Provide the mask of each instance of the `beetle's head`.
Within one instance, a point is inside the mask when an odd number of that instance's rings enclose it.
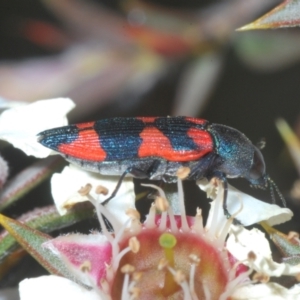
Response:
[[[272,202],[275,203],[275,197],[274,190],[275,190],[282,202],[285,207],[286,203],[284,198],[277,186],[274,182],[266,173],[265,163],[264,160],[263,156],[261,152],[258,148],[254,146],[254,152],[253,157],[252,164],[246,178],[250,183],[251,186],[257,188],[265,189],[269,187],[272,199]]]
[[[266,169],[264,160],[263,156],[261,152],[258,148],[254,146],[254,151],[251,165],[248,173],[247,174],[246,179],[250,182],[251,186],[264,189],[267,188],[268,184],[268,179],[267,181],[268,176],[266,174]]]

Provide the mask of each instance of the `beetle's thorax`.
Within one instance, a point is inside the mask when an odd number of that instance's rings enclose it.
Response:
[[[216,124],[212,124],[208,127],[208,131],[212,134],[216,154],[221,158],[222,163],[218,167],[218,171],[222,172],[228,177],[246,177],[251,167],[254,151],[254,147],[250,140],[241,132],[233,128],[224,125]]]

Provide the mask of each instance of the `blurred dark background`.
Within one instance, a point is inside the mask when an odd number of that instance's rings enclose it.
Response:
[[[0,99],[31,102],[36,100],[64,96],[71,97],[78,105],[70,115],[70,123],[119,116],[145,116],[190,115],[233,127],[244,133],[255,143],[262,138],[266,138],[266,147],[263,151],[268,172],[287,199],[289,207],[293,208],[298,216],[298,201],[290,199],[290,189],[299,175],[275,126],[275,120],[282,116],[297,132],[299,123],[300,97],[300,33],[298,28],[268,31],[238,32],[235,29],[257,18],[281,1],[269,1],[230,0],[183,1],[177,0],[121,1],[113,0],[66,1],[2,0],[0,6]],[[6,149],[3,155],[10,162],[12,177],[32,160],[12,148]],[[251,190],[246,180],[238,179],[230,182],[245,192],[270,202],[270,192]],[[197,191],[192,183],[186,186],[191,213],[205,199],[205,195]],[[296,231],[300,230],[296,216],[289,226]],[[46,182],[41,190],[49,189]]]

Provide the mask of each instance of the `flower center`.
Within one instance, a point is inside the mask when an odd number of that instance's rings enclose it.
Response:
[[[136,237],[140,244],[140,248],[137,253],[129,252],[124,255],[121,260],[112,285],[112,299],[122,299],[121,295],[126,275],[129,276],[128,291],[133,288],[140,291],[139,299],[218,299],[225,289],[228,281],[228,270],[225,266],[224,262],[227,258],[227,253],[222,253],[202,237],[197,234],[192,232],[188,233],[180,231],[174,234],[169,231],[163,233],[156,229],[143,229]],[[134,271],[129,274],[121,270],[124,265],[129,265],[134,267]],[[126,248],[128,244],[128,239],[120,242],[120,249]],[[141,276],[135,276],[138,272]]]
[[[99,283],[105,293],[109,294],[111,298],[124,300],[135,299],[173,299],[196,300],[200,299],[223,300],[227,299],[235,288],[244,277],[236,276],[236,269],[229,261],[229,257],[225,245],[225,239],[232,219],[223,218],[219,225],[210,220],[211,226],[203,228],[201,210],[198,210],[194,218],[186,216],[185,211],[182,184],[178,179],[178,199],[181,212],[181,216],[175,216],[162,190],[152,185],[148,185],[158,190],[159,195],[152,205],[146,220],[142,225],[139,221],[139,214],[132,210],[127,212],[130,219],[113,233],[109,232],[105,227],[102,215],[104,215],[111,221],[111,216],[103,205],[95,205],[98,217],[103,229],[103,233],[111,245],[112,257],[110,261],[106,266],[106,277]],[[212,208],[212,216],[223,215],[221,194],[219,199]],[[157,215],[157,210],[162,213]]]

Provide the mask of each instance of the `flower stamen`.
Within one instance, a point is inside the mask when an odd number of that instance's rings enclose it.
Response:
[[[128,289],[131,294],[131,298],[130,296],[129,300],[139,299],[141,293],[141,289],[135,286],[141,278],[143,273],[141,272],[133,272],[131,276],[132,276],[132,280],[130,284],[129,285]]]
[[[179,230],[176,223],[173,211],[171,207],[168,209],[168,213],[170,224],[171,233],[172,231],[175,235],[176,232],[177,234]]]
[[[145,228],[152,229],[156,227],[155,221],[156,213],[156,208],[154,203],[152,203],[150,209],[149,208],[149,213],[145,221],[144,220],[144,224]]]
[[[119,243],[121,240],[127,227],[131,220],[132,219],[128,219],[118,231],[115,231],[115,236],[112,242],[111,243],[112,247],[112,251],[113,257],[117,256],[119,252]]]
[[[134,253],[138,253],[138,252],[140,248],[140,243],[136,237],[134,236],[130,238],[129,241],[129,246],[132,252]]]
[[[119,231],[119,230],[121,226],[114,216],[107,210],[104,206],[97,202],[97,200],[93,198],[90,194],[91,188],[92,190],[92,185],[88,183],[78,191],[79,194],[88,198],[88,199],[94,206],[95,207],[97,216],[101,226],[102,232],[111,243],[113,242],[113,237],[111,233],[108,230],[103,218],[103,214],[111,224],[114,229],[114,231]],[[107,190],[108,191],[105,187],[99,185],[96,189],[96,193],[99,194],[105,194]]]
[[[108,283],[112,282],[113,279],[115,275],[114,270],[113,271],[112,265],[105,264],[106,272],[106,279]]]
[[[221,228],[219,231],[217,236],[217,242],[216,246],[222,248],[225,243],[226,238],[230,229],[230,227],[232,224],[235,218],[239,213],[242,210],[239,210],[239,211],[233,214],[232,214],[230,218],[225,220],[225,224],[222,224],[224,225],[219,227]],[[241,206],[242,208],[242,204],[241,202]]]
[[[161,271],[167,267],[169,263],[167,259],[165,258],[161,258],[158,264],[157,268],[160,272]]]
[[[107,194],[108,196],[109,191],[106,187],[99,185],[98,185],[95,190],[96,195],[97,194],[101,194],[106,196]]]
[[[159,196],[157,197],[156,197],[155,201],[155,205],[158,210],[162,212],[166,212],[169,208],[169,204],[166,198],[164,198]]]
[[[253,271],[253,269],[249,267],[248,271],[242,273],[235,277],[236,276],[237,268],[245,261],[237,261],[233,266],[230,271],[229,276],[229,281],[227,285],[226,286],[225,290],[222,295],[221,295],[219,300],[224,300],[228,299],[229,296],[232,295],[235,290],[243,286],[248,285],[252,282],[250,281],[249,277],[250,275]],[[250,254],[249,252],[251,258],[252,254],[255,256],[255,254],[254,253]]]
[[[133,288],[129,288],[129,291],[131,295],[129,299],[130,300],[132,300],[139,299],[139,298],[141,294],[141,289],[137,287],[131,287]]]
[[[134,236],[135,237],[131,237],[128,242],[128,247],[125,248],[117,254],[114,258],[112,267],[115,272],[118,269],[120,261],[125,254],[131,251],[131,252],[136,253],[138,252],[140,248],[140,244],[136,237]]]
[[[100,283],[101,289],[102,289],[104,293],[109,294],[110,290],[110,286],[107,280],[103,279],[102,279]]]
[[[98,219],[100,223],[102,233],[103,233],[110,243],[113,243],[114,238],[113,237],[111,233],[108,230],[103,218],[103,213],[106,217],[106,214],[107,210],[100,204],[96,203],[95,199],[88,195],[89,201],[95,206]],[[113,224],[112,226],[114,227]]]
[[[265,283],[269,282],[270,278],[271,277],[266,274],[262,273],[260,273],[257,272],[253,275],[252,280],[255,282]]]
[[[203,280],[202,285],[203,290],[204,294],[205,300],[210,300],[211,298],[211,293],[208,287],[206,280]],[[221,299],[222,298],[218,299],[221,300]]]
[[[81,196],[88,196],[92,188],[92,185],[89,183],[87,183],[87,184],[79,189],[78,192]]]
[[[126,210],[126,214],[131,220],[130,228],[128,228],[128,232],[129,231],[131,235],[137,235],[142,229],[142,225],[140,221],[140,216],[139,212],[136,209],[130,208]]]
[[[157,197],[156,198],[155,202],[154,207],[162,212],[161,217],[159,228],[159,230],[163,231],[166,229],[167,225],[167,212],[169,209],[169,204],[167,200],[166,196],[164,192],[161,188],[151,184],[142,184],[142,186],[150,187],[155,189],[159,192],[159,196]],[[154,222],[154,226],[152,227],[148,227],[150,224],[150,226],[153,225],[153,223],[150,221],[151,219],[149,217],[149,224],[148,224],[147,228],[151,228],[155,227],[155,215],[154,216],[154,220],[153,219],[151,220],[154,221]],[[151,210],[152,206],[150,209],[149,216],[151,213],[152,212],[153,213]],[[147,217],[147,222],[144,223],[148,223],[148,219]],[[157,213],[155,211],[154,214],[155,214]]]
[[[196,268],[199,264],[200,263],[200,259],[197,255],[193,254],[190,254],[189,257],[191,264],[189,280],[189,288],[191,292],[192,296],[193,294],[193,299],[198,299],[198,298],[195,291],[195,274]]]
[[[126,264],[121,268],[121,272],[125,274],[123,284],[122,290],[122,294],[121,298],[122,300],[126,300],[129,299],[130,295],[129,294],[129,284],[130,274],[132,274],[135,270],[134,266],[130,265],[131,264]]]
[[[155,204],[156,208],[162,212],[161,215],[160,223],[158,229],[161,231],[165,231],[167,227],[167,218],[168,214],[167,212],[169,208],[169,204],[166,198],[158,197],[157,197],[155,201]]]
[[[198,235],[202,235],[204,232],[203,224],[202,211],[200,208],[197,208],[194,224],[191,227],[195,233],[200,234]]]
[[[218,236],[218,230],[222,224],[220,224],[220,220],[222,222],[224,218],[219,218],[220,214],[224,214],[222,207],[223,207],[223,193],[220,193],[218,192],[214,205],[212,203],[211,207],[209,217],[211,216],[211,218],[209,218],[207,222],[207,226],[209,229],[207,232],[207,234],[211,240],[216,239],[214,238]]]
[[[185,274],[180,270],[174,270],[173,268],[169,267],[168,268],[168,269],[173,276],[174,281],[179,285],[180,285],[183,291],[184,296],[183,297],[184,300],[193,300]]]
[[[177,183],[178,191],[178,195],[179,207],[181,214],[181,230],[184,232],[188,232],[190,229],[187,221],[185,208],[184,199],[183,187],[181,179],[178,178]]]
[[[155,203],[154,202],[150,208],[150,209],[149,213],[145,222],[144,221],[144,226],[147,228],[153,228],[157,225],[155,223],[156,209],[158,209],[164,212],[161,215],[160,227],[158,228],[162,231],[166,229],[167,215],[169,216],[170,226],[170,228],[173,233],[177,233],[178,232],[178,228],[175,219],[173,211],[168,202],[162,189],[154,185],[148,184],[143,184],[143,186],[147,186],[155,189],[159,191],[160,196],[156,198]],[[166,206],[168,206],[167,208],[166,210]]]
[[[138,219],[139,221],[140,217],[140,214],[136,209],[132,208],[128,208],[126,211],[126,215],[131,218],[134,219]]]

